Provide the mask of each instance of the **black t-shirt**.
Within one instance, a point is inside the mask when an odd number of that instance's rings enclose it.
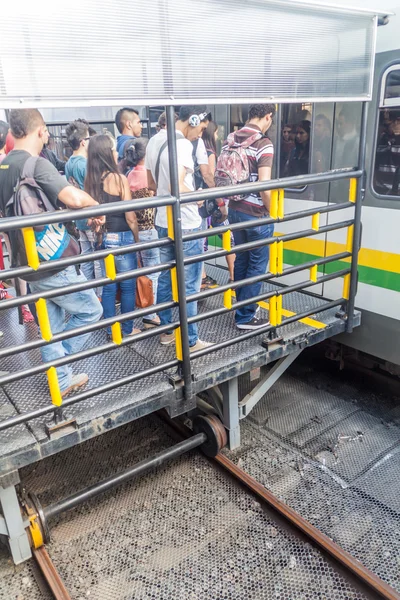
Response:
[[[5,206],[12,196],[21,175],[24,164],[31,154],[24,150],[12,150],[0,164],[0,210],[5,215]],[[53,165],[47,160],[43,158],[38,158],[34,174],[36,182],[40,186],[55,209],[58,208],[57,201],[58,195],[65,187],[69,185],[65,177],[61,175]]]

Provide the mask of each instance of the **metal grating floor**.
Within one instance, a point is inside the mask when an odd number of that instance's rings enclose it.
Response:
[[[308,355],[306,351],[260,402],[242,425],[242,447],[231,453],[231,457],[270,490],[349,552],[400,593],[400,422],[395,416],[399,414],[400,396],[386,390],[382,383],[373,381],[373,376],[341,373],[334,369],[319,370],[321,363],[316,362],[316,352]]]
[[[48,550],[73,599],[78,600],[89,597],[95,600],[257,600],[298,600],[331,599],[364,600],[364,596],[351,587],[340,572],[324,559],[318,551],[271,518],[255,499],[197,452],[193,452],[137,481],[123,486],[94,501],[60,517],[52,526],[52,540]],[[22,470],[23,484],[37,493],[45,505],[96,480],[137,461],[174,442],[165,425],[154,416],[131,424]],[[4,574],[1,578],[3,565],[0,558],[0,599],[16,576]]]
[[[115,389],[68,408],[67,416],[77,419],[78,430],[57,440],[48,440],[45,428],[48,416],[0,433],[1,450],[0,463],[0,474],[33,462],[53,453],[74,445],[112,428],[164,407],[170,407],[174,415],[184,412],[189,408],[182,399],[181,390],[173,388],[166,373],[159,373],[143,380]],[[319,314],[318,307],[324,303],[324,299],[297,292],[284,296],[283,305],[285,310],[297,313],[315,308],[314,318],[324,323],[326,328],[316,329],[304,323],[293,323],[279,328],[285,342],[268,352],[262,345],[263,335],[214,352],[210,355],[192,361],[194,388],[196,393],[258,366],[264,365],[297,348],[293,341],[306,338],[309,345],[344,331],[344,322],[335,316],[337,311],[333,309]],[[89,387],[94,387],[112,379],[120,378],[172,359],[175,352],[173,346],[163,347],[156,336],[148,340],[135,343],[131,347],[118,348],[110,352],[78,362],[74,367],[75,372],[87,372],[90,377]],[[50,401],[45,375],[38,375],[5,386],[0,397],[0,419],[48,405]],[[37,338],[36,324],[22,326],[18,324],[17,310],[13,309],[5,314],[0,311],[0,329],[6,333],[0,341],[2,347],[20,344]],[[228,313],[200,323],[199,330],[201,339],[213,342],[241,336],[234,324],[233,315]],[[13,371],[41,363],[40,352],[36,350],[0,360],[0,370]],[[207,265],[207,272],[222,284],[227,282],[229,272],[218,267]],[[199,304],[200,312],[221,306],[221,296],[215,296]],[[104,330],[91,335],[87,347],[105,343],[106,338]],[[274,284],[264,284],[264,290],[277,289]],[[261,314],[267,318],[269,312],[262,307]]]

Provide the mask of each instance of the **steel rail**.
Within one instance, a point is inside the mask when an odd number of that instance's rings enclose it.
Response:
[[[354,203],[347,201],[346,202],[300,211],[290,213],[282,218],[279,217],[275,218],[268,217],[256,219],[249,221],[221,226],[213,227],[210,229],[184,235],[183,237],[183,241],[188,241],[196,239],[200,237],[209,237],[221,234],[227,231],[235,231],[270,224],[279,224],[302,219],[320,213],[331,213],[350,208],[354,208]]]
[[[36,270],[28,266],[11,268],[3,271],[2,274],[3,279],[10,279],[18,277],[23,277],[35,273],[51,271],[57,268],[61,269],[74,265],[79,265],[83,262],[90,262],[103,259],[110,254],[116,256],[126,253],[136,252],[157,247],[172,245],[174,241],[169,238],[160,238],[154,241],[133,243],[122,248],[117,248],[98,250],[82,255],[42,262]],[[289,222],[315,215],[317,213],[329,213],[334,212],[348,208],[354,208],[354,203],[350,202],[347,202],[338,204],[325,206],[291,213],[282,218],[273,218],[269,217],[243,223],[232,224],[225,226],[220,226],[210,229],[181,236],[183,241],[189,241],[203,237],[210,237],[221,234],[229,230],[233,231],[260,226],[261,225]]]
[[[128,279],[155,272],[168,270],[175,266],[178,268],[182,260],[178,260],[149,267],[143,267],[120,273],[112,280],[107,277],[100,278],[51,290],[29,294],[0,302],[0,311],[16,307],[39,300],[40,298],[49,299],[59,296],[62,291],[63,295],[72,293],[127,280]],[[325,233],[346,228],[353,224],[355,220],[351,219],[333,224],[320,227],[318,231],[313,229],[303,230],[299,232],[291,233],[246,243],[235,246],[229,251],[223,249],[206,253],[207,259],[222,257],[240,251],[246,251],[264,246],[269,246],[276,242],[281,242],[292,241]],[[183,266],[185,266],[199,262],[204,262],[205,258],[205,254],[200,254],[195,256],[184,258],[182,257]],[[277,273],[276,277],[283,276]]]
[[[72,599],[63,582],[59,573],[55,567],[45,547],[42,546],[38,548],[33,548],[32,552],[35,559],[51,591],[55,599],[56,600],[72,600]]]
[[[331,556],[349,572],[385,600],[400,600],[400,594],[377,576],[325,534],[305,519],[297,512],[274,495],[250,475],[220,452],[215,458],[209,459],[214,461],[238,481],[258,497],[263,502],[267,504],[286,520],[290,525],[303,534],[325,552]],[[171,419],[163,412],[159,416],[167,423],[180,435],[186,438],[192,434],[191,430],[182,424]]]
[[[54,335],[50,341],[39,339],[21,344],[17,346],[7,347],[0,349],[0,359],[26,351],[33,350],[83,334],[100,330],[117,322],[122,322],[142,317],[153,312],[155,307],[160,311],[177,306],[177,302],[172,301],[155,305],[143,309],[139,309],[108,318],[87,326],[83,326],[59,333]],[[185,297],[186,302],[199,301],[218,295],[230,289],[235,290],[240,287],[253,283],[270,281],[278,276],[274,274],[269,273],[264,275],[253,276],[250,278],[210,288]],[[351,252],[345,252],[305,263],[285,269],[279,276],[283,276],[300,272],[306,270],[315,265],[320,266],[345,259],[351,257]]]
[[[323,183],[352,178],[360,178],[364,172],[360,169],[346,168],[324,172],[320,174],[296,176],[296,177],[279,178],[270,180],[216,188],[211,188],[183,194],[179,201],[183,204],[190,202],[223,197],[228,198],[238,193],[243,194],[279,189],[292,189],[298,186],[302,187],[307,185]]]
[[[157,196],[143,199],[127,200],[105,204],[101,204],[91,207],[72,210],[70,209],[56,210],[53,212],[47,212],[17,217],[12,217],[2,218],[1,223],[1,231],[10,231],[22,228],[40,226],[55,223],[63,223],[83,219],[89,219],[95,217],[118,214],[118,213],[139,210],[154,207],[154,208],[176,204],[177,199],[172,196]]]

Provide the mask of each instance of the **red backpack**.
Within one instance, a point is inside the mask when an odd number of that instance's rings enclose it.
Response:
[[[222,187],[246,183],[250,182],[250,176],[249,163],[246,149],[263,137],[262,133],[258,132],[247,138],[244,142],[240,143],[235,141],[235,132],[228,135],[227,142],[218,159],[215,174],[215,183],[216,187]],[[238,194],[233,196],[229,196],[229,200],[238,201],[244,199],[244,195]]]

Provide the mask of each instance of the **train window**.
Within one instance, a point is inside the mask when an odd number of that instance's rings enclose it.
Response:
[[[379,121],[376,147],[373,186],[375,191],[381,195],[396,196],[400,196],[399,186],[400,182],[400,106],[396,109],[391,109],[381,108],[379,114]]]
[[[381,105],[391,106],[395,105],[399,103],[400,93],[400,68],[398,64],[389,68],[384,75],[382,88],[381,95]]]
[[[311,166],[310,159],[311,130],[312,114],[313,109],[312,104],[306,103],[284,104],[281,109],[281,134],[279,164],[279,177],[291,177],[308,174]],[[305,187],[294,187],[294,191],[303,191]]]

